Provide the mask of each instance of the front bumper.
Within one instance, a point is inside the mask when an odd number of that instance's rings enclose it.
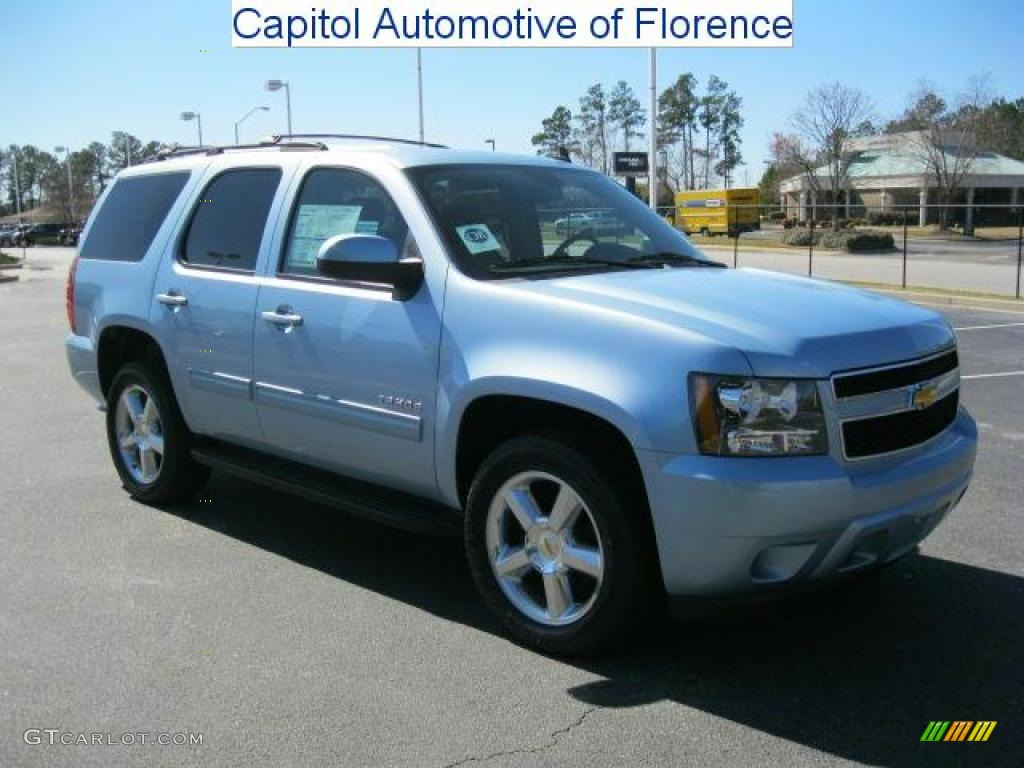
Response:
[[[962,408],[953,424],[933,440],[906,453],[848,464],[829,456],[793,458],[731,458],[640,452],[639,457],[648,493],[664,583],[669,596],[721,596],[805,586],[893,560],[909,552],[937,526],[962,497],[971,479],[977,444],[977,425]]]

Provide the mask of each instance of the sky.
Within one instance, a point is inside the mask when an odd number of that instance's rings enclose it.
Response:
[[[94,140],[108,141],[113,130],[125,130],[144,140],[194,144],[196,125],[179,120],[183,110],[202,114],[205,143],[232,143],[234,122],[256,105],[271,107],[242,124],[242,141],[286,130],[284,95],[263,90],[266,78],[291,82],[294,132],[364,133],[415,137],[417,132],[415,53],[413,49],[231,49],[231,0],[92,0],[2,1],[0,84],[5,106],[0,115],[0,146],[31,143],[49,151],[58,144],[77,148]],[[659,91],[682,72],[692,71],[702,82],[712,73],[726,80],[743,99],[743,151],[747,166],[738,176],[754,184],[762,172],[772,131],[783,129],[809,89],[836,80],[867,91],[881,120],[897,115],[922,78],[955,95],[971,74],[989,73],[994,91],[1010,98],[1024,96],[1020,33],[1024,26],[1024,3],[1014,0],[795,0],[793,49],[658,49]],[[428,49],[423,52],[426,139],[460,147],[481,148],[492,137],[501,151],[533,152],[529,139],[560,103],[573,109],[588,85],[626,80],[647,104],[647,52],[643,49],[548,49]],[[663,0],[683,11],[684,0]],[[297,9],[316,4],[299,0]]]

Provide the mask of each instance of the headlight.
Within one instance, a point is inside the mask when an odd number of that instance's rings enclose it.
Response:
[[[827,452],[827,440],[823,410],[815,382],[693,374],[690,378],[690,391],[697,440],[701,453],[722,456],[770,456],[823,454]]]

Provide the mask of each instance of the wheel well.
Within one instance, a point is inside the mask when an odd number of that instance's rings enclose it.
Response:
[[[98,371],[102,393],[106,396],[110,385],[119,368],[127,362],[138,360],[150,361],[166,372],[166,366],[161,349],[153,337],[146,333],[132,328],[117,326],[105,329],[101,334],[98,346]]]
[[[456,481],[460,500],[464,505],[476,471],[485,458],[502,443],[519,435],[542,432],[567,434],[586,446],[585,451],[616,472],[618,481],[631,483],[633,489],[646,502],[646,491],[636,455],[629,441],[619,429],[604,419],[591,413],[560,404],[524,397],[495,395],[483,397],[471,403],[464,413],[460,424],[456,456]]]

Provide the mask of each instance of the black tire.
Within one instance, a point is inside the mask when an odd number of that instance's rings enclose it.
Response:
[[[190,453],[193,439],[179,410],[171,385],[161,366],[150,362],[136,361],[124,365],[117,372],[108,391],[106,420],[108,443],[113,461],[124,487],[133,498],[144,503],[156,505],[168,504],[192,498],[206,484],[210,469],[195,462]],[[118,403],[122,393],[132,387],[140,387],[155,403],[160,419],[164,449],[157,476],[151,482],[142,482],[133,475],[122,454],[115,425]]]
[[[498,447],[482,464],[473,480],[468,499],[465,522],[465,545],[470,568],[484,601],[514,640],[542,652],[557,655],[580,655],[609,650],[629,636],[644,619],[657,614],[657,599],[661,592],[656,573],[656,560],[645,498],[628,482],[617,481],[620,470],[588,457],[563,435],[533,435],[514,438]],[[486,532],[488,515],[492,500],[507,481],[523,472],[544,472],[570,485],[587,508],[599,534],[605,571],[589,610],[571,624],[556,627],[536,621],[517,608],[498,583],[487,549]]]

